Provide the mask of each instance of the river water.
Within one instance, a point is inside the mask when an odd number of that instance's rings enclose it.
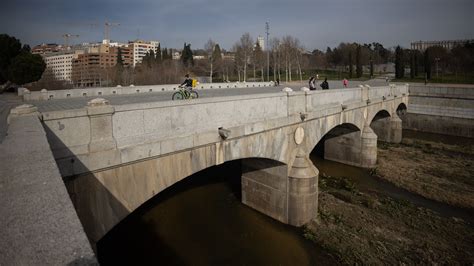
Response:
[[[192,265],[327,265],[337,263],[328,252],[303,237],[302,229],[283,224],[246,206],[241,203],[240,186],[241,166],[239,160],[202,171],[165,190],[134,212],[106,235],[98,244],[98,257],[101,265],[131,264]],[[367,170],[321,159],[315,151],[310,157],[320,172],[332,176],[343,176],[352,180],[361,192],[380,193],[398,199],[408,200],[416,205],[428,208],[448,217],[453,216],[462,218],[473,224],[472,212],[423,198],[370,175]],[[428,135],[406,132],[411,138],[436,139],[437,135]],[[449,137],[450,141],[455,142],[457,138]],[[443,140],[447,138],[438,136]]]

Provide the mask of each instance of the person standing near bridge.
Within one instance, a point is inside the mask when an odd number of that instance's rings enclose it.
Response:
[[[345,77],[343,80],[343,85],[346,89],[348,86],[348,81]]]

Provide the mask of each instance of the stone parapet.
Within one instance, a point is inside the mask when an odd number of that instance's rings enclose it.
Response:
[[[0,265],[91,265],[98,264],[66,189],[52,153],[44,130],[34,108],[24,106],[12,110],[9,123],[8,134],[0,147]],[[26,112],[27,108],[32,112]]]
[[[108,87],[86,88],[79,88],[68,90],[50,90],[44,89],[40,91],[35,91],[22,94],[25,101],[47,100],[86,97],[99,97],[107,95],[121,95],[126,94],[149,93],[167,91],[174,91],[179,90],[179,84],[165,84],[161,85],[134,86],[120,87]],[[269,87],[274,86],[273,82],[233,82],[231,83],[207,83],[199,84],[195,89],[229,89],[236,88]]]

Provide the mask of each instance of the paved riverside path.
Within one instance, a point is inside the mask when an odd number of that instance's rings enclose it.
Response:
[[[120,95],[107,95],[86,97],[65,99],[56,99],[44,101],[34,101],[26,102],[37,106],[40,112],[67,110],[70,109],[80,109],[87,105],[87,102],[95,98],[103,98],[109,100],[111,105],[118,105],[153,102],[160,101],[167,101],[171,100],[172,94],[176,91],[167,91],[163,92],[143,93]],[[285,87],[289,87],[298,92],[303,86],[308,87],[307,83],[294,82],[287,84],[282,84],[276,87],[237,88],[223,89],[215,89],[197,90],[199,94],[199,98],[220,97],[255,94],[279,92]],[[385,81],[377,80],[372,80],[363,82],[357,81],[349,81],[349,87],[354,88],[361,84],[367,84],[373,86],[382,86],[386,85]],[[342,88],[342,81],[329,81],[330,89]],[[320,89],[319,84],[317,89]]]

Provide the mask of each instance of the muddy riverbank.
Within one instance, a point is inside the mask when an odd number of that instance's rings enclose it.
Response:
[[[426,140],[414,138],[404,138],[401,144],[380,144],[378,154],[378,164],[373,174],[398,186],[428,198],[464,208],[474,209],[474,141],[467,139],[461,143],[445,143],[430,139]]]
[[[312,156],[313,161],[320,171],[320,189],[318,217],[308,224],[305,229],[305,236],[324,248],[341,262],[347,264],[473,264],[474,258],[473,196],[473,170],[472,165],[473,155],[472,142],[463,140],[439,141],[444,139],[438,135],[419,138],[419,134],[408,135],[400,145],[384,144],[379,146],[378,167],[371,171],[330,162]]]

